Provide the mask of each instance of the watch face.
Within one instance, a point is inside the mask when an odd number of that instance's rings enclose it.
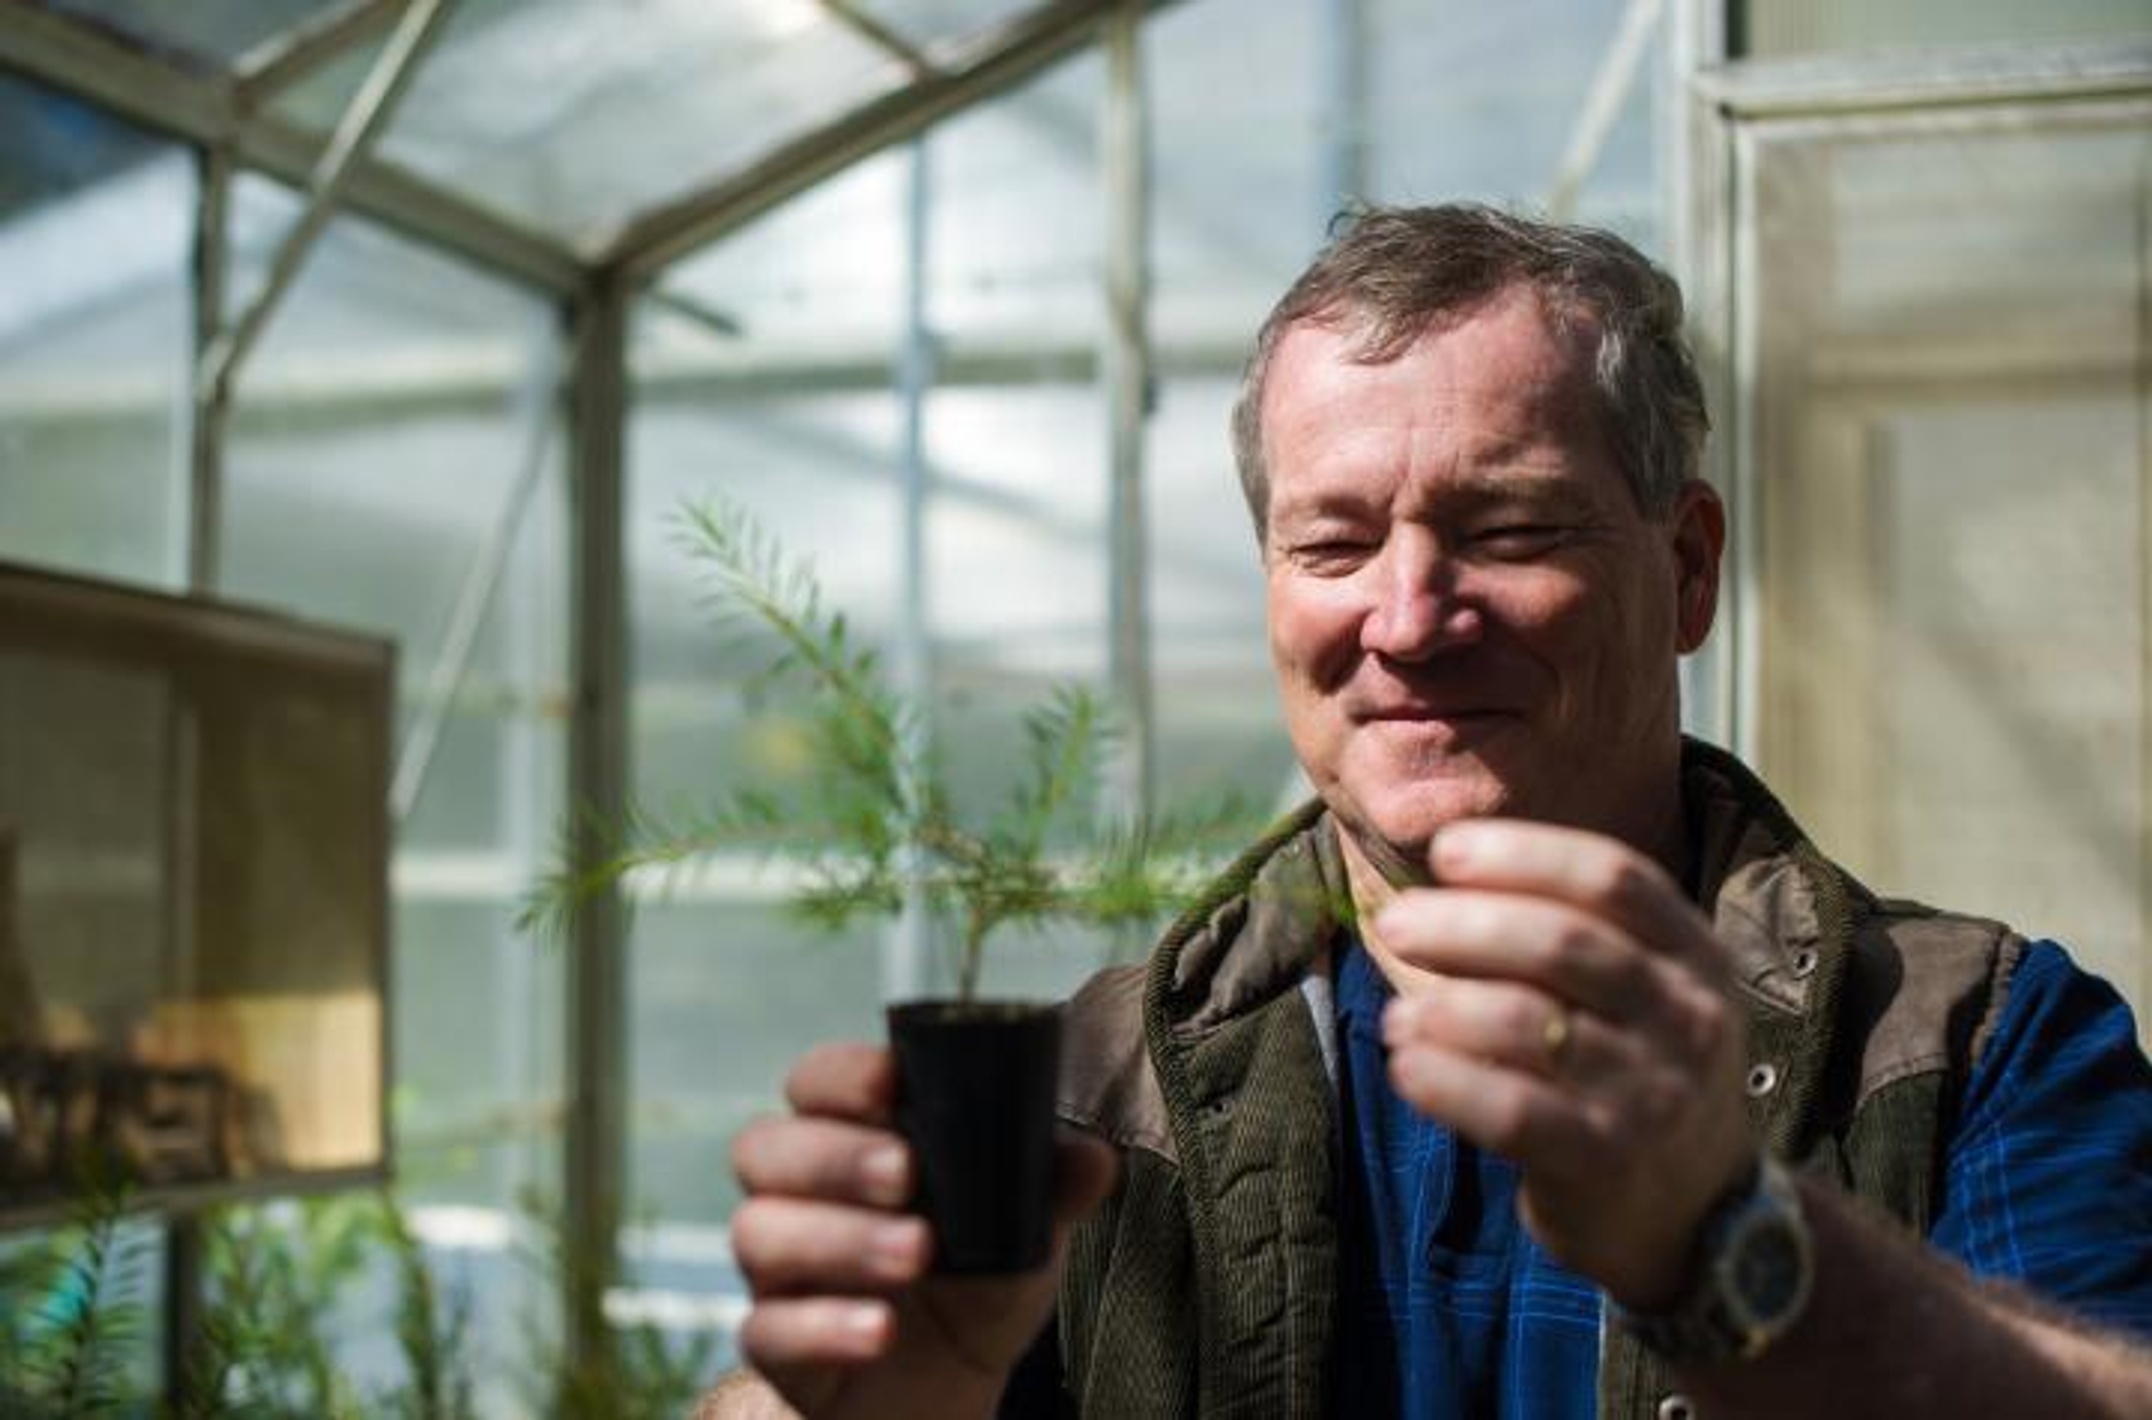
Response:
[[[1720,1206],[1705,1227],[1705,1263],[1686,1296],[1669,1310],[1647,1316],[1621,1313],[1644,1345],[1665,1360],[1678,1364],[1759,1357],[1796,1325],[1807,1304],[1812,1283],[1811,1244],[1795,1184],[1780,1166],[1766,1161],[1752,1190]]]
[[[1804,1289],[1805,1272],[1803,1240],[1796,1228],[1779,1216],[1768,1215],[1750,1220],[1728,1250],[1727,1290],[1732,1307],[1742,1314],[1739,1319],[1744,1329],[1773,1326],[1798,1305]]]

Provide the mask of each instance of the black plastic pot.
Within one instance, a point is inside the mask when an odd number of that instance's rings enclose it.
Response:
[[[1054,1107],[1060,1043],[1060,1010],[1054,1005],[1019,1002],[927,1000],[888,1007],[888,1025],[898,1073],[897,1124],[915,1153],[919,1187],[917,1206],[935,1232],[934,1271],[943,1275],[1012,1273],[1043,1264],[1050,1250],[1054,1152]]]

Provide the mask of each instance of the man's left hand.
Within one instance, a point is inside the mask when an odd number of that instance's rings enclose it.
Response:
[[[1744,1107],[1745,1016],[1731,994],[1730,958],[1708,923],[1660,866],[1613,839],[1576,830],[1510,820],[1476,820],[1447,826],[1429,849],[1435,887],[1405,890],[1370,923],[1374,941],[1410,975],[1384,1019],[1392,1082],[1405,1101],[1522,1168],[1522,1220],[1549,1253],[1629,1307],[1648,1311],[1669,1304],[1683,1288],[1698,1228],[1713,1205],[1752,1165],[1756,1150]]]

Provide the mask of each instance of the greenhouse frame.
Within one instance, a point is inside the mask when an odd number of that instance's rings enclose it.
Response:
[[[1021,753],[1020,712],[1061,684],[1092,683],[1122,725],[1101,794],[1116,811],[1143,812],[1227,787],[1272,807],[1305,795],[1273,704],[1260,574],[1232,475],[1225,423],[1254,328],[1340,212],[1359,202],[1489,201],[1613,227],[1681,278],[1715,416],[1708,470],[1733,513],[1727,592],[1714,641],[1684,667],[1690,727],[1748,757],[1864,878],[2042,928],[2152,1011],[2152,14],[2140,0],[2007,3],[1655,0],[747,0],[0,0],[0,564],[307,622],[392,652],[382,962],[372,1004],[315,1029],[378,1036],[378,1148],[354,1166],[169,1193],[138,1224],[167,1338],[187,1335],[207,1264],[200,1209],[396,1182],[425,1248],[480,1305],[480,1353],[512,1352],[519,1308],[549,1317],[573,1356],[630,1322],[731,1347],[746,1296],[722,1229],[737,1196],[725,1142],[777,1099],[783,1065],[813,1040],[876,1031],[881,1004],[946,982],[945,945],[915,918],[823,934],[791,918],[786,868],[728,851],[585,901],[558,942],[517,925],[548,867],[590,868],[604,848],[575,824],[800,769],[801,729],[709,615],[682,510],[722,497],[803,556],[947,744],[956,795],[985,795]],[[994,990],[1059,996],[1129,942],[1058,929],[1011,943],[988,968]],[[142,1027],[82,963],[59,971],[84,1038]],[[513,1262],[536,1209],[595,1270],[536,1277]],[[0,910],[18,895],[0,770]],[[482,1408],[519,1413],[533,1402],[488,1380]],[[61,891],[26,853],[19,896]],[[48,1199],[11,1225],[55,1227]]]

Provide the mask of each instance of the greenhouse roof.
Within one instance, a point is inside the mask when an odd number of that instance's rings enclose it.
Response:
[[[1098,0],[755,0],[751,3],[657,0],[615,6],[558,0],[0,0],[0,61],[55,80],[145,124],[214,146],[233,145],[251,165],[315,186],[348,147],[340,194],[351,206],[549,286],[566,288],[590,265],[647,272],[728,231],[863,156],[905,139],[964,106],[1012,87],[1093,40],[1116,7]],[[54,154],[29,114],[1,122],[34,157]],[[21,194],[0,192],[0,212],[19,203]]]

